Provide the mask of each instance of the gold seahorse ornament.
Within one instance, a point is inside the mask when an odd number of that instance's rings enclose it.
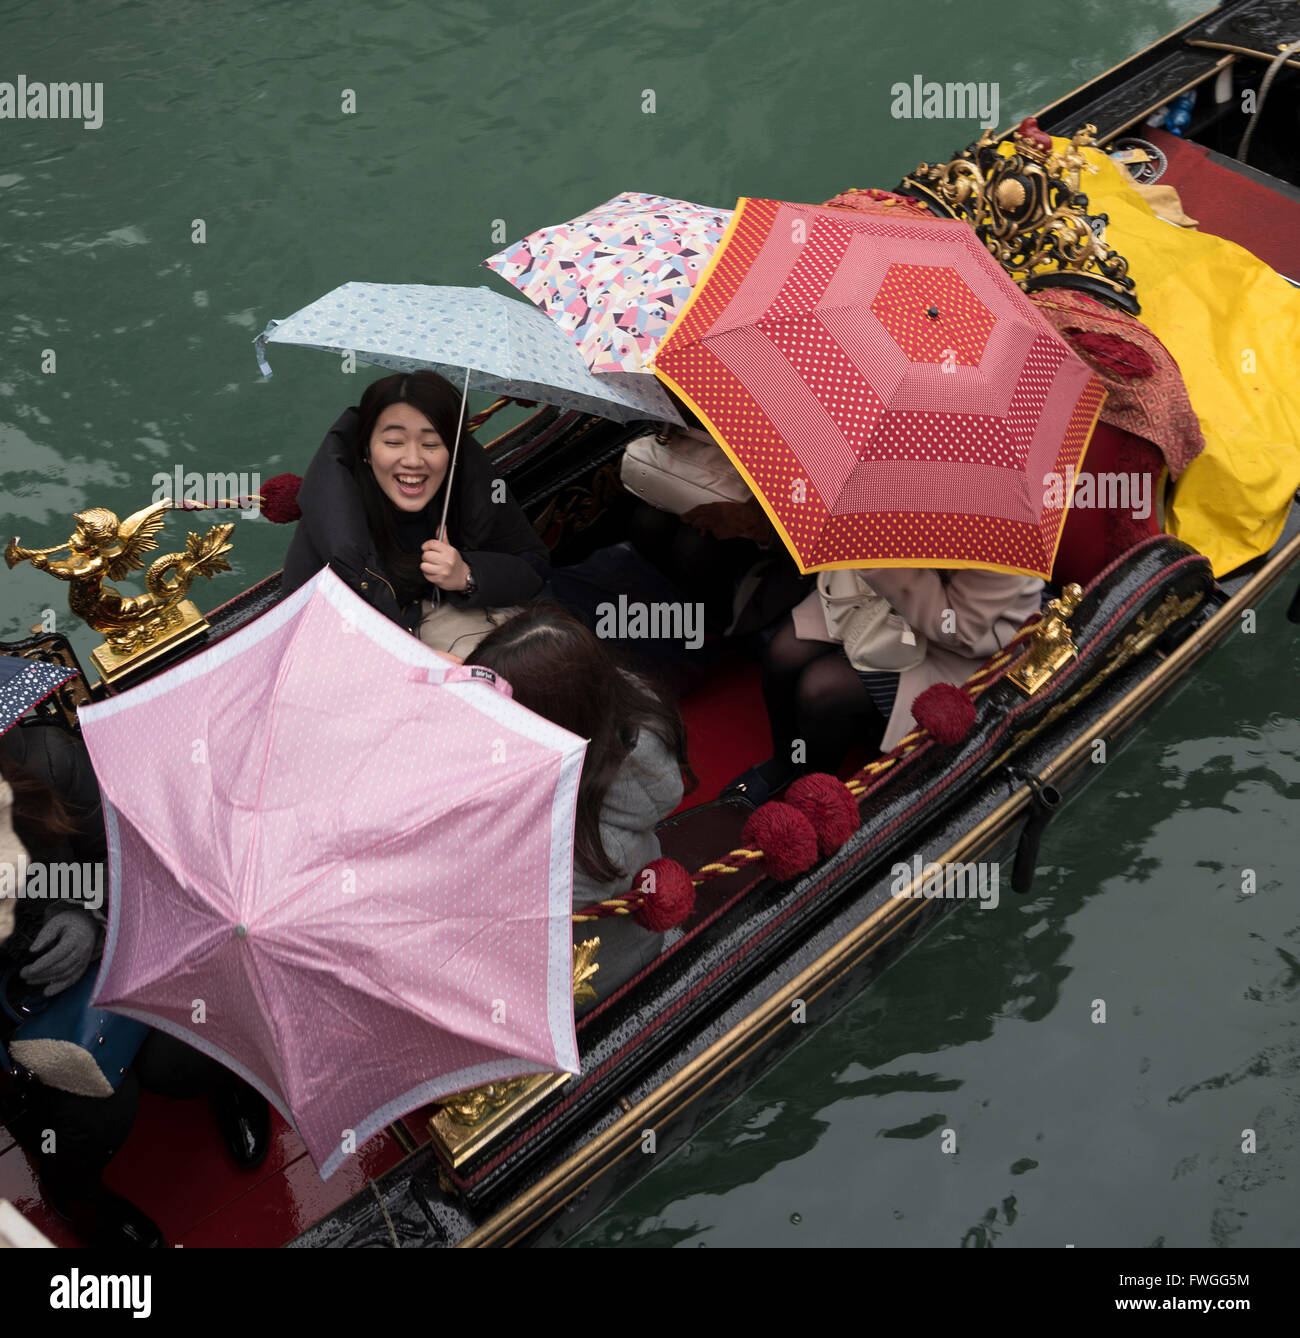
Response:
[[[190,531],[184,551],[164,554],[150,563],[144,577],[147,594],[125,596],[110,584],[145,566],[145,555],[158,547],[157,539],[173,503],[165,500],[130,515],[123,521],[106,508],[93,507],[74,516],[76,526],[67,543],[46,549],[23,549],[16,537],[7,544],[4,556],[9,569],[23,561],[69,584],[69,609],[106,638],[106,643],[91,654],[106,680],[118,675],[127,664],[138,665],[142,651],[153,654],[204,629],[208,624],[185,597],[194,578],[231,570],[225,556],[232,548],[233,523],[214,524],[203,537]],[[50,555],[68,549],[68,557],[57,560]]]

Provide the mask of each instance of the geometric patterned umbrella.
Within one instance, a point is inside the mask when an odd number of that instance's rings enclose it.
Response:
[[[655,357],[654,370],[701,417],[749,482],[802,571],[869,566],[974,567],[1048,577],[1072,489],[1051,486],[1050,474],[1077,470],[1106,394],[1100,382],[1013,283],[967,224],[950,220],[862,214],[840,209],[744,198],[709,268]]]
[[[649,359],[683,307],[727,227],[732,212],[659,196],[629,191],[566,223],[541,229],[484,261],[484,266],[501,275],[535,303],[573,340],[591,370],[598,373],[647,373]]]

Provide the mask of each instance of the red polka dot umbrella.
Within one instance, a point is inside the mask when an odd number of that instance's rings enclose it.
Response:
[[[1048,577],[1072,490],[1062,483],[1079,466],[1106,394],[1102,384],[1033,307],[965,222],[868,214],[760,199],[742,199],[724,241],[655,358],[654,370],[702,419],[744,475],[803,572],[854,566],[976,567]]]

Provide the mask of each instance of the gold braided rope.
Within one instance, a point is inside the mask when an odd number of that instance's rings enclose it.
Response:
[[[696,888],[713,877],[739,872],[740,868],[717,862],[704,865],[691,880]],[[608,908],[611,914],[625,916],[633,914],[640,903],[624,897],[618,897],[591,904],[595,907]],[[731,852],[725,859],[741,858],[747,863],[756,862],[764,858],[762,850],[742,848]],[[592,914],[574,914],[572,918],[574,923],[590,922],[609,917]]]
[[[874,788],[876,781],[898,761],[920,748],[930,739],[928,732],[918,725],[887,755],[866,764],[845,783],[846,788],[859,800]],[[1037,617],[1019,631],[1015,637],[961,686],[974,701],[996,681],[1023,650],[1023,642],[1033,633],[1038,621]],[[739,873],[747,866],[764,859],[764,851],[739,847],[718,860],[702,866],[692,878],[693,885],[697,887],[717,877]],[[606,908],[615,915],[632,915],[640,902],[620,897],[596,903],[597,907]],[[591,914],[573,914],[574,924],[590,922],[609,917]]]
[[[904,737],[892,752],[865,765],[844,784],[856,798],[861,798],[874,787],[873,782],[896,763],[929,741],[929,733],[918,725]],[[1025,627],[961,687],[974,701],[1006,671],[1012,659],[1017,658],[1022,648],[1021,644],[1033,631],[1037,624],[1036,620]]]

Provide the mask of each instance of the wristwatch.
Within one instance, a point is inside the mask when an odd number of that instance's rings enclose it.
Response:
[[[467,572],[466,581],[462,592],[468,595],[473,595],[477,590],[477,583],[471,568],[467,565]]]

